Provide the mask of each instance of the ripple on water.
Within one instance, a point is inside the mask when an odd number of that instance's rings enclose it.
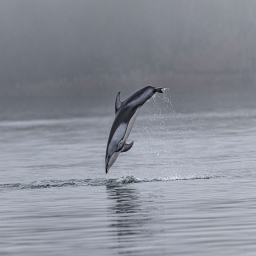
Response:
[[[162,182],[182,180],[187,180],[206,179],[217,178],[220,176],[194,176],[182,177],[178,176],[170,177],[166,177],[162,178],[162,177],[150,179],[144,178],[139,178],[132,176],[125,176],[118,178],[102,179],[104,178],[94,179],[81,179],[59,180],[48,180],[36,181],[28,183],[18,183],[0,184],[0,189],[30,189],[53,188],[57,187],[78,186],[117,186],[123,184],[141,183],[150,182]]]

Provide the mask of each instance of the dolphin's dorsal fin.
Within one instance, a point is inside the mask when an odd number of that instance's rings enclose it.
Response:
[[[133,145],[134,142],[129,143],[131,144],[125,144],[122,149],[121,152],[127,152],[129,149],[130,151],[130,149]]]
[[[115,113],[117,113],[117,112],[121,106],[122,104],[121,100],[120,99],[120,93],[119,91],[116,97],[115,108]]]

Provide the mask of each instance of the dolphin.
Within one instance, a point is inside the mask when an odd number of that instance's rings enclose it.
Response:
[[[136,92],[125,100],[126,101],[121,102],[120,97],[120,93],[119,91],[116,97],[115,108],[115,118],[112,127],[110,131],[106,152],[105,161],[105,170],[107,174],[109,170],[114,163],[121,152],[126,152],[132,147],[134,142],[129,143],[131,144],[126,144],[126,142],[134,124],[136,118],[139,110],[142,105],[153,96],[156,92],[163,93],[162,88],[156,88],[151,86],[147,86]]]

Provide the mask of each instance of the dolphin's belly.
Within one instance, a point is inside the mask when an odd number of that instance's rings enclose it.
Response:
[[[127,125],[125,123],[121,123],[118,127],[113,135],[112,140],[112,141],[116,141],[114,142],[119,143],[120,139],[123,138],[124,138],[127,128]]]
[[[132,129],[137,116],[139,111],[139,108],[138,108],[130,120],[127,126],[126,131],[124,137],[122,141],[126,142],[126,141],[129,136]]]

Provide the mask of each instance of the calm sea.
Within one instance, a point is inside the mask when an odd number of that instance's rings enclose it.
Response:
[[[189,105],[181,96],[180,106],[176,105],[171,96],[158,96],[142,107],[128,142],[135,141],[131,151],[121,154],[106,176],[104,168],[105,150],[109,132],[114,117],[114,113],[87,108],[85,114],[75,108],[82,108],[83,104],[65,106],[69,114],[49,108],[41,103],[42,108],[25,107],[25,103],[15,107],[2,104],[0,128],[0,255],[112,255],[187,255],[191,256],[220,255],[256,255],[256,115],[255,96],[248,95],[248,99],[244,96],[227,94],[225,98],[221,93],[214,101],[210,94],[201,101],[192,98]]]

